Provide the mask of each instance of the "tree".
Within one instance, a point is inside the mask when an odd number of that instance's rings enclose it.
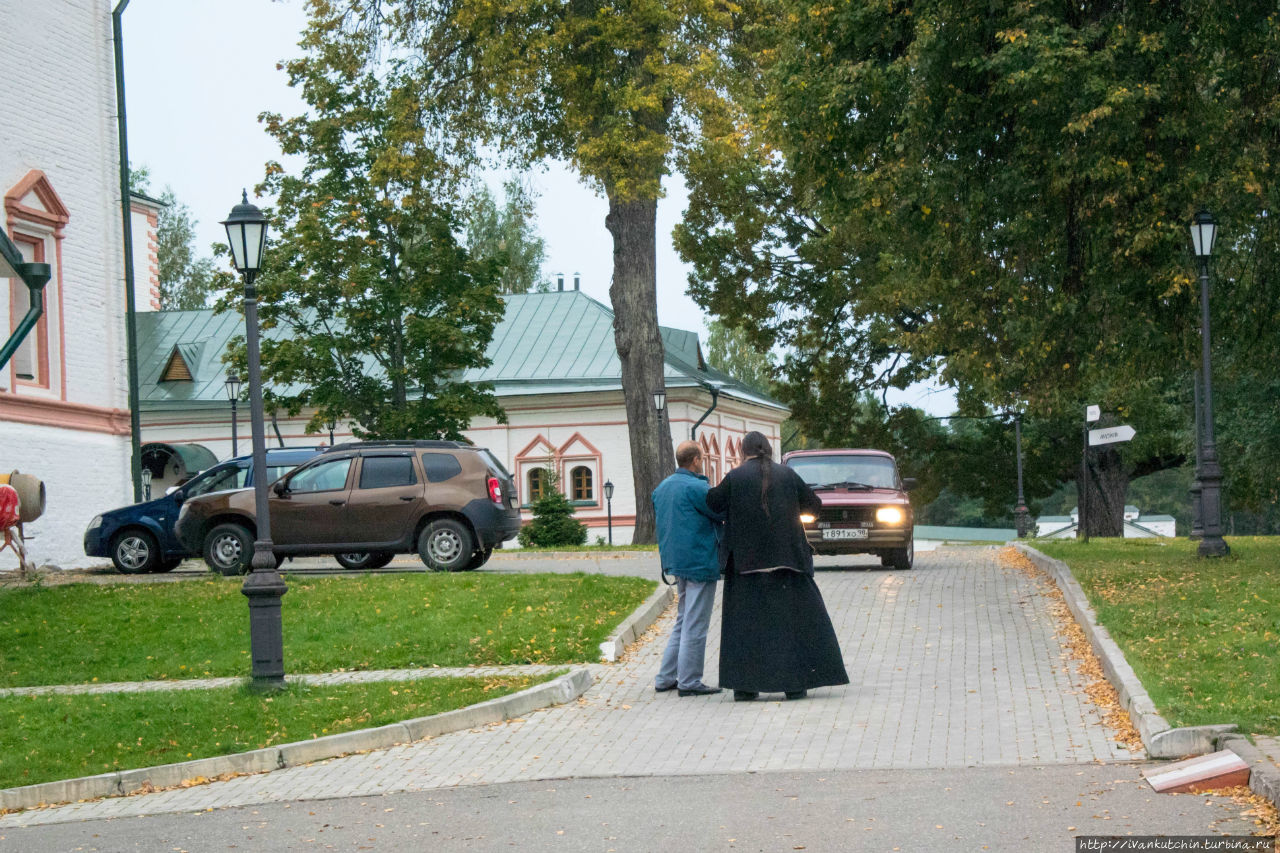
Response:
[[[163,205],[157,215],[157,259],[161,310],[189,310],[206,308],[217,289],[214,276],[215,266],[212,258],[198,256],[194,247],[197,222],[193,217],[188,206],[179,201],[173,189],[167,184],[157,200]],[[133,191],[149,194],[150,172],[146,165],[130,171],[130,184]]]
[[[547,484],[545,494],[532,503],[533,519],[521,528],[518,534],[518,540],[523,547],[579,546],[585,544],[588,534],[585,526],[575,518],[573,506],[560,489],[558,480],[551,468],[546,468]]]
[[[776,368],[773,357],[768,351],[756,348],[742,330],[729,327],[720,321],[712,319],[708,324],[707,361],[711,366],[757,389],[768,392],[773,385]]]
[[[1273,71],[1258,66],[1280,46],[1273,10],[1244,1],[1205,6],[1089,2],[1057,6],[1015,3],[982,8],[954,0],[899,4],[781,0],[771,26],[752,28],[737,39],[739,66],[749,71],[732,92],[736,109],[687,159],[692,202],[677,244],[695,267],[694,295],[714,312],[735,323],[749,323],[795,347],[784,366],[801,423],[846,411],[861,390],[900,387],[931,373],[956,389],[962,413],[1017,407],[1064,435],[1089,402],[1119,411],[1138,428],[1139,442],[1095,454],[1097,533],[1118,532],[1127,479],[1184,461],[1189,437],[1188,373],[1195,353],[1197,305],[1185,227],[1197,205],[1207,203],[1235,225],[1233,244],[1222,248],[1224,274],[1234,276],[1237,292],[1215,303],[1215,311],[1235,319],[1248,294],[1250,337],[1276,336],[1273,285],[1277,264],[1274,128],[1280,116]],[[1063,443],[1056,455],[1065,474],[1079,455],[1079,441]]]
[[[711,82],[718,68],[718,42],[731,21],[733,7],[710,0],[586,0],[570,3],[517,0],[500,4],[471,0],[357,0],[351,26],[369,35],[386,23],[394,49],[415,53],[421,73],[419,92],[422,109],[446,117],[462,158],[484,140],[518,161],[534,162],[550,156],[569,163],[609,200],[605,224],[614,241],[614,268],[610,292],[627,415],[637,508],[634,542],[655,542],[653,509],[646,497],[675,465],[670,438],[652,404],[651,391],[662,384],[664,356],[656,314],[656,209],[675,146],[690,137],[699,101],[718,96]]]
[[[503,267],[500,286],[501,292],[511,294],[550,290],[550,284],[541,271],[545,257],[545,244],[532,220],[534,198],[530,188],[517,178],[512,178],[503,185],[505,199],[501,209],[487,185],[482,182],[469,201],[465,227],[467,248],[473,258],[498,261]]]
[[[302,159],[301,173],[291,176],[276,162],[268,163],[264,188],[279,198],[271,217],[278,234],[265,256],[268,266],[258,279],[261,308],[263,374],[272,384],[271,399],[291,412],[315,407],[308,431],[319,431],[328,419],[350,417],[360,438],[459,438],[475,415],[506,419],[489,386],[463,381],[463,371],[488,365],[484,352],[504,309],[498,292],[501,269],[498,260],[474,260],[457,241],[458,217],[448,200],[456,177],[438,153],[415,105],[411,81],[397,61],[375,66],[369,41],[343,31],[339,13],[316,2],[300,43],[305,55],[286,64],[291,85],[300,88],[310,110],[292,119],[268,113],[261,117],[284,154]]]

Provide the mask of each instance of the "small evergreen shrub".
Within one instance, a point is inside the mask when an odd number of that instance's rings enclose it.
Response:
[[[545,495],[532,504],[533,519],[521,528],[518,534],[518,540],[523,547],[544,547],[577,546],[585,544],[587,539],[587,527],[575,518],[573,506],[558,488],[558,484],[553,479],[549,484]]]

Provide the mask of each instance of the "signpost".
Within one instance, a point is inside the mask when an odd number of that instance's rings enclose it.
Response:
[[[1087,405],[1084,429],[1082,476],[1080,480],[1079,495],[1079,526],[1080,538],[1087,543],[1088,537],[1086,522],[1088,514],[1088,483],[1090,479],[1089,447],[1132,441],[1137,432],[1132,426],[1126,425],[1089,429],[1089,424],[1101,420],[1101,406]]]
[[[1095,446],[1116,443],[1126,442],[1132,439],[1136,434],[1134,428],[1128,425],[1118,425],[1120,426],[1094,429],[1088,431],[1088,445]]]

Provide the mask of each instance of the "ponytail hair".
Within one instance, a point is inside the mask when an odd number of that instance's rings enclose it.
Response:
[[[761,472],[761,505],[765,515],[769,517],[769,511],[767,499],[772,462],[772,450],[767,438],[761,432],[753,431],[746,434],[741,445],[741,452],[744,460],[754,459],[759,461]]]

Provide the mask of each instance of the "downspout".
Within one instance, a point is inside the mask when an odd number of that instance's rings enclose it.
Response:
[[[127,348],[131,452],[131,478],[135,503],[142,500],[138,364],[135,298],[135,275],[133,261],[133,243],[130,196],[130,173],[127,144],[127,129],[122,35],[122,15],[130,0],[120,0],[112,14],[114,60],[115,64],[120,185],[122,217],[126,306],[126,344]]]
[[[716,408],[718,403],[719,387],[712,385],[707,387],[710,392],[712,401],[711,405],[703,414],[692,426],[690,430],[690,436],[691,440],[696,440],[696,428],[703,423],[712,413]]]
[[[28,310],[9,338],[0,349],[0,370],[4,367],[30,332],[36,325],[43,312],[43,289],[52,275],[50,265],[42,263],[24,263],[16,266],[15,270],[28,288],[30,305]]]

